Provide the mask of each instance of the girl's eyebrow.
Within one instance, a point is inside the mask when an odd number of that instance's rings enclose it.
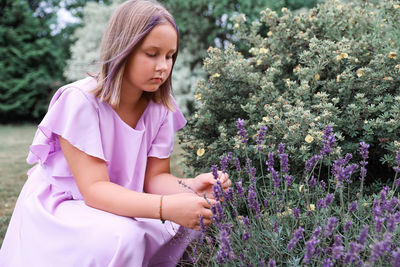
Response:
[[[162,50],[162,48],[158,46],[146,46],[145,49],[151,49]],[[174,48],[168,51],[174,53],[176,52],[176,49]]]

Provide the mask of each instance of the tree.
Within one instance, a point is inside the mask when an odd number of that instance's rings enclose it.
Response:
[[[38,7],[34,1],[30,2],[22,0],[7,0],[1,2],[0,7],[0,110],[0,121],[2,122],[23,119],[39,118],[44,112],[47,106],[50,94],[53,88],[57,87],[62,79],[62,72],[63,66],[62,55],[56,47],[55,36],[52,36],[49,24],[51,16],[43,13],[35,16],[33,8]],[[46,17],[45,21],[39,16]]]

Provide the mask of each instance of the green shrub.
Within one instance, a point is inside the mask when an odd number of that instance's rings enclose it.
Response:
[[[239,53],[233,44],[224,49],[210,48],[203,66],[208,75],[208,80],[199,81],[195,96],[198,100],[195,112],[180,138],[186,153],[185,164],[189,175],[195,170],[207,170],[223,155],[230,151],[243,160],[246,156],[238,140],[230,137],[236,134],[235,121],[239,118],[245,119],[249,135],[256,135],[262,124],[268,127],[260,152],[255,141],[249,140],[247,155],[251,160],[265,161],[267,152],[276,151],[279,143],[285,143],[291,158],[292,169],[301,172],[304,166],[304,161],[316,153],[326,125],[332,125],[341,145],[334,150],[333,157],[357,150],[360,140],[370,144],[369,180],[393,175],[387,164],[394,165],[394,152],[399,149],[400,79],[400,10],[398,1],[386,0],[376,4],[359,1],[345,2],[329,1],[314,8],[295,15],[286,9],[282,9],[282,16],[268,9],[261,11],[260,20],[248,21],[244,14],[232,18],[237,38],[250,47],[248,53]]]

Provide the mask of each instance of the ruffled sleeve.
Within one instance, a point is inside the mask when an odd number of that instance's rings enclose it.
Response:
[[[30,152],[27,158],[28,164],[33,164],[37,162],[42,165],[48,161],[52,154],[60,150],[57,134],[70,142],[71,144],[87,154],[101,159],[107,162],[103,152],[99,122],[99,117],[98,112],[93,102],[89,100],[87,95],[78,88],[71,87],[69,88],[60,88],[53,97],[50,103],[49,108],[47,113],[39,125],[36,134],[30,147]]]
[[[167,158],[171,156],[174,146],[174,134],[179,130],[185,126],[187,121],[181,111],[178,107],[174,99],[172,98],[173,103],[175,110],[174,112],[169,110],[166,113],[164,118],[161,123],[161,125],[155,137],[152,142],[150,150],[148,153],[148,157]]]

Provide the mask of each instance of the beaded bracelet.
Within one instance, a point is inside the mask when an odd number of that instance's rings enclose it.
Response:
[[[165,223],[165,221],[162,216],[162,207],[163,195],[161,195],[160,200],[159,213],[160,219],[163,224]]]

